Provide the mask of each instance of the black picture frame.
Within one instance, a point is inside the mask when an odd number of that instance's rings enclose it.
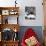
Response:
[[[26,15],[25,19],[35,19],[36,13],[36,8],[32,6],[31,7],[27,6],[26,5],[25,10]],[[29,16],[31,17],[28,17]],[[33,17],[32,18],[32,16],[33,16]]]

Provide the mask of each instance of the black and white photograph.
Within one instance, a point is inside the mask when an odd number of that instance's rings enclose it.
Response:
[[[36,8],[34,7],[25,7],[25,11],[26,15],[25,19],[35,19],[36,17]]]

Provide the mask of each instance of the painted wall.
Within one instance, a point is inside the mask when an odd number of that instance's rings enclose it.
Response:
[[[42,4],[42,0],[37,0],[39,1],[35,0],[23,0],[25,1],[22,0],[20,1],[19,1],[21,5],[20,12],[19,24],[22,26],[42,26],[43,24],[43,12],[42,8],[43,8]],[[25,11],[25,7],[27,6],[31,6],[29,7],[33,6],[36,7],[36,20],[25,20],[25,15],[26,17]],[[20,19],[21,17],[21,21]]]
[[[41,43],[43,43],[43,36],[44,38],[43,33],[42,26],[21,26],[20,29],[19,35],[20,43],[24,35],[28,28],[32,28],[37,35],[38,38]]]
[[[17,0],[17,2],[18,4],[16,5],[20,7],[19,12],[19,16],[20,14],[19,18],[19,22],[20,26],[43,26],[43,11],[42,0]],[[25,7],[28,6],[30,7],[33,6],[36,8],[36,19],[34,20],[26,20],[25,17],[26,16],[25,11]],[[15,6],[15,5],[14,1],[16,0],[0,0],[0,6],[4,7],[5,6],[6,7]]]

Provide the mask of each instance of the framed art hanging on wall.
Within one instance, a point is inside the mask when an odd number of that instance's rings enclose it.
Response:
[[[36,17],[36,8],[34,7],[27,7],[26,5],[25,9],[25,13],[26,13],[25,19],[35,19]]]

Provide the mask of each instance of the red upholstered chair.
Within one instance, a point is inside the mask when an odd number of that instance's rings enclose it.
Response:
[[[36,38],[37,42],[38,43],[33,46],[41,46],[40,42],[37,40],[37,36],[35,32],[34,33],[33,29],[30,28],[28,29],[27,30],[25,33],[24,37],[22,39],[21,46],[27,46],[26,42],[24,41],[27,39],[33,36]]]

